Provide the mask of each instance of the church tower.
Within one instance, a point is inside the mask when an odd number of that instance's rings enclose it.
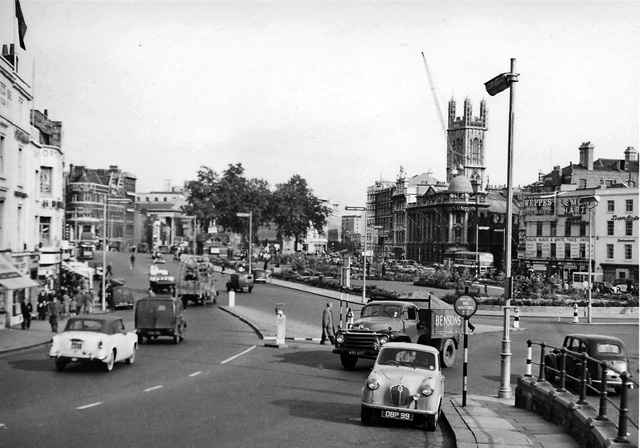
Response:
[[[464,101],[464,112],[462,117],[456,117],[456,103],[453,98],[449,101],[448,116],[447,145],[447,182],[451,182],[453,178],[459,175],[463,175],[469,179],[475,191],[484,190],[485,163],[484,159],[485,133],[488,129],[488,115],[484,98],[480,103],[480,117],[472,117],[472,105],[468,96]]]

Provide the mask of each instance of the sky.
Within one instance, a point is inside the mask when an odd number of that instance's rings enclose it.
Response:
[[[439,180],[446,181],[446,137],[438,113],[438,106],[446,122],[449,99],[457,101],[457,116],[461,116],[464,99],[469,97],[476,117],[482,98],[487,102],[489,122],[485,145],[486,175],[493,186],[507,183],[509,91],[490,98],[483,83],[509,69],[512,57],[520,77],[514,92],[513,185],[526,185],[537,180],[538,173],[579,161],[579,145],[589,140],[595,147],[595,158],[622,158],[628,145],[639,149],[640,97],[640,2],[626,1],[348,1],[94,1],[20,0],[27,26],[26,51],[19,49],[20,74],[33,88],[35,109],[48,111],[50,119],[63,122],[63,150],[68,164],[99,168],[115,165],[137,177],[137,192],[159,191],[195,178],[203,165],[221,174],[231,164],[242,164],[247,178],[265,179],[272,187],[300,174],[316,196],[342,206],[365,206],[367,187],[379,180],[395,180],[402,166],[408,177],[430,171]],[[3,43],[14,42],[13,1],[1,0],[0,5],[0,37]],[[432,91],[423,58],[424,53],[435,87]]]

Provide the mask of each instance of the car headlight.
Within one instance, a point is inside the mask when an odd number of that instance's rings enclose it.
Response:
[[[370,378],[368,379],[367,380],[367,387],[372,390],[374,390],[378,389],[380,385],[378,381],[374,378]]]
[[[382,335],[384,336],[380,336],[379,341],[380,345],[384,345],[385,344],[389,341],[389,337],[386,335]]]
[[[342,344],[344,342],[345,338],[343,334],[342,333],[338,333],[335,338],[337,343]]]
[[[426,384],[421,387],[421,393],[426,396],[428,396],[432,395],[434,391],[433,387],[429,384]]]

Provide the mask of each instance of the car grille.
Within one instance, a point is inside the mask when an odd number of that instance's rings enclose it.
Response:
[[[342,346],[347,349],[352,350],[373,350],[374,346],[377,342],[377,338],[372,334],[368,332],[364,333],[354,332],[349,332],[344,334],[345,340]]]
[[[389,390],[390,394],[391,404],[395,406],[403,406],[403,407],[408,405],[411,398],[411,394],[408,387],[400,384],[392,386]]]

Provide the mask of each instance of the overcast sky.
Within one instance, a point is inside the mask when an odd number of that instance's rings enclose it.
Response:
[[[27,25],[26,51],[19,50],[21,76],[34,85],[35,109],[48,110],[50,119],[63,121],[66,162],[100,169],[114,164],[138,177],[137,191],[162,191],[169,179],[173,185],[195,178],[199,167],[206,166],[220,173],[231,164],[242,163],[247,178],[263,178],[273,186],[300,174],[317,196],[342,205],[365,205],[367,186],[378,180],[395,180],[401,165],[409,177],[430,170],[438,180],[445,180],[446,142],[422,57],[424,52],[433,77],[439,105],[446,122],[448,99],[455,98],[460,117],[465,96],[470,98],[477,116],[481,99],[486,98],[490,125],[486,143],[486,173],[491,184],[505,184],[509,98],[508,91],[492,98],[484,91],[484,82],[509,69],[513,57],[521,80],[515,88],[514,185],[524,185],[536,181],[538,172],[579,162],[578,147],[587,140],[595,144],[595,157],[622,158],[627,145],[639,149],[640,2],[608,1],[586,2],[393,1],[285,2],[90,1],[20,0]],[[1,1],[0,34],[3,43],[13,42],[12,1]]]

